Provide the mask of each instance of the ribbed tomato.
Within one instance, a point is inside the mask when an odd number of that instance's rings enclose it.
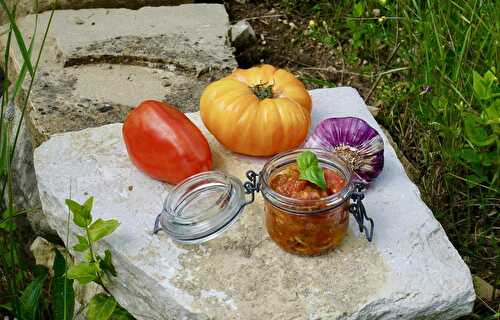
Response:
[[[210,170],[212,164],[210,148],[206,139],[198,128],[181,112],[174,107],[162,102],[149,100],[143,102],[129,113],[124,123],[122,131],[128,154],[133,163],[142,171],[154,178],[171,184],[175,184],[194,174]]]
[[[277,69],[270,65],[264,65],[247,69],[238,69],[228,76],[212,83],[204,91],[200,100],[200,113],[203,121],[208,130],[215,136],[220,143],[230,150],[242,154],[258,156],[267,156],[298,147],[304,141],[310,125],[311,99],[303,84],[290,73],[282,69]]]

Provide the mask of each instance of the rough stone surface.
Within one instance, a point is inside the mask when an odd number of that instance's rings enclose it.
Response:
[[[210,80],[221,77],[237,66],[231,49],[225,45],[225,35],[229,25],[228,16],[222,4],[188,4],[174,7],[146,7],[138,10],[112,9],[60,10],[54,16],[30,101],[27,117],[28,125],[35,139],[35,146],[54,133],[77,130],[122,121],[126,113],[144,99],[156,99],[165,100],[186,111],[198,110],[199,97],[202,90]],[[27,42],[35,24],[34,15],[19,19],[19,24]],[[33,51],[37,52],[50,13],[46,12],[39,16],[38,31]],[[16,46],[12,51],[11,61],[13,71],[16,75],[21,68],[23,60]],[[3,35],[2,44],[7,38]],[[27,80],[23,89],[29,84]]]
[[[54,244],[41,237],[36,237],[30,247],[30,251],[32,252],[34,258],[37,265],[41,265],[47,267],[52,276],[53,274],[53,264],[55,257],[55,250],[59,250],[63,253],[64,248],[60,246],[57,246]]]
[[[33,166],[33,150],[32,140],[23,120],[20,129],[14,156],[14,160],[12,164],[14,177],[13,182],[14,199],[16,206],[19,210],[28,210],[27,217],[32,229],[35,230],[37,235],[41,235],[47,238],[53,238],[58,234],[48,224],[47,219],[41,207],[36,181],[36,177]],[[15,117],[13,123],[19,123],[21,114],[20,110],[15,108]],[[11,138],[14,139],[14,131]]]
[[[122,8],[137,9],[144,6],[164,6],[184,4],[194,2],[189,0],[58,0],[57,3],[56,9],[74,9],[97,8]],[[33,0],[6,0],[8,7],[12,9],[14,2],[17,5],[16,16],[19,17],[38,12],[39,13],[53,9],[53,4],[57,1],[49,0],[38,0],[38,10],[34,9]],[[0,24],[6,23],[8,20],[7,14],[2,10],[0,12]]]
[[[373,243],[368,243],[351,224],[348,236],[335,251],[322,257],[304,258],[284,253],[272,242],[265,231],[261,195],[242,215],[239,221],[220,237],[201,245],[178,245],[164,233],[152,235],[152,225],[170,186],[151,179],[140,172],[129,161],[122,140],[120,123],[97,128],[56,135],[35,150],[35,165],[42,204],[51,226],[61,233],[65,233],[66,209],[64,203],[71,185],[74,198],[81,202],[91,195],[95,196],[94,218],[119,219],[122,224],[113,234],[101,242],[112,250],[119,276],[110,286],[114,295],[123,306],[140,319],[415,319],[419,318],[452,319],[470,312],[475,298],[470,272],[447,238],[442,228],[422,201],[418,189],[408,178],[392,147],[386,142],[384,171],[366,193],[365,205],[376,226]],[[367,110],[360,96],[351,88],[313,90],[313,125],[325,118],[333,116],[356,116],[365,119],[380,132],[380,128]],[[226,171],[243,179],[246,169],[261,169],[264,159],[237,156],[222,148],[204,128],[197,113],[188,114],[207,136],[214,156],[214,169]],[[75,242],[73,228],[71,239],[68,247]]]
[[[250,45],[254,43],[256,39],[256,34],[249,22],[242,20],[231,26],[230,30],[230,38],[232,45],[238,48]]]
[[[198,101],[202,90],[211,79],[221,77],[237,66],[230,48],[225,45],[225,35],[229,24],[227,15],[223,6],[214,4],[197,4],[174,7],[143,8],[139,10],[113,9],[65,10],[57,11],[54,17],[27,109],[16,152],[15,173],[16,204],[20,208],[35,208],[40,205],[32,161],[33,148],[55,133],[77,130],[122,121],[129,110],[145,99],[165,100],[179,107],[184,111],[198,110]],[[31,225],[38,234],[49,236],[55,232],[49,228],[44,215],[39,211],[33,211],[28,214]],[[49,17],[47,12],[39,16],[38,32],[33,50],[34,61]],[[19,20],[19,26],[28,42],[34,26],[34,16],[27,16]],[[18,74],[23,62],[20,51],[14,46],[11,56],[11,74]],[[19,97],[24,97],[29,84],[28,78]],[[0,39],[0,48],[6,43],[3,35]]]

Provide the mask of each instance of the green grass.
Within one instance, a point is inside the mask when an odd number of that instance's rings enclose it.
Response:
[[[425,200],[445,229],[450,239],[472,271],[496,288],[500,287],[500,92],[497,80],[500,60],[500,1],[466,0],[330,1],[281,0],[281,7],[292,16],[299,14],[304,18],[313,20],[304,32],[312,40],[335,49],[341,46],[342,54],[338,51],[348,71],[362,73],[372,69],[374,76],[368,85],[372,89],[366,103],[382,105],[377,120],[387,128],[402,151],[420,173],[415,179]],[[496,318],[500,309],[498,301],[485,303],[479,302],[471,319],[486,317]],[[305,81],[323,86],[338,83],[333,79],[305,77]],[[397,71],[384,74],[388,69]]]

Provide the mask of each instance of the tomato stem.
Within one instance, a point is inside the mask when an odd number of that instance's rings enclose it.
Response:
[[[273,85],[269,85],[266,83],[261,83],[251,87],[251,88],[255,95],[261,100],[274,97],[273,96],[273,94],[272,89]]]

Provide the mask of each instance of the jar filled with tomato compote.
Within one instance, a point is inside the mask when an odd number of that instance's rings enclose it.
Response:
[[[297,149],[292,151],[281,153],[269,160],[258,174],[253,171],[247,172],[247,180],[244,184],[237,178],[226,173],[215,171],[204,172],[193,176],[176,185],[170,192],[165,201],[163,211],[156,219],[154,231],[164,230],[175,240],[182,243],[200,243],[215,238],[237,221],[245,206],[253,203],[256,192],[261,192],[264,199],[265,224],[270,237],[279,247],[288,252],[300,255],[313,256],[325,253],[339,245],[345,236],[349,222],[349,213],[353,214],[358,224],[360,232],[364,232],[370,242],[373,234],[373,220],[367,216],[361,200],[365,197],[362,192],[363,185],[355,182],[354,173],[346,161],[332,153],[321,149]],[[323,189],[308,181],[301,178],[297,165],[297,158],[303,151],[310,151],[314,153],[323,172],[327,187]],[[366,226],[365,220],[369,222]]]
[[[326,190],[306,180],[302,180],[297,165],[297,156],[305,150],[300,149],[280,154],[273,158],[265,165],[260,174],[261,191],[265,201],[265,221],[267,230],[271,238],[284,250],[295,254],[312,256],[322,254],[336,247],[342,240],[346,234],[349,222],[349,211],[350,203],[349,198],[354,189],[353,172],[345,161],[327,151],[311,149],[317,157],[320,167],[323,171],[327,186]]]

